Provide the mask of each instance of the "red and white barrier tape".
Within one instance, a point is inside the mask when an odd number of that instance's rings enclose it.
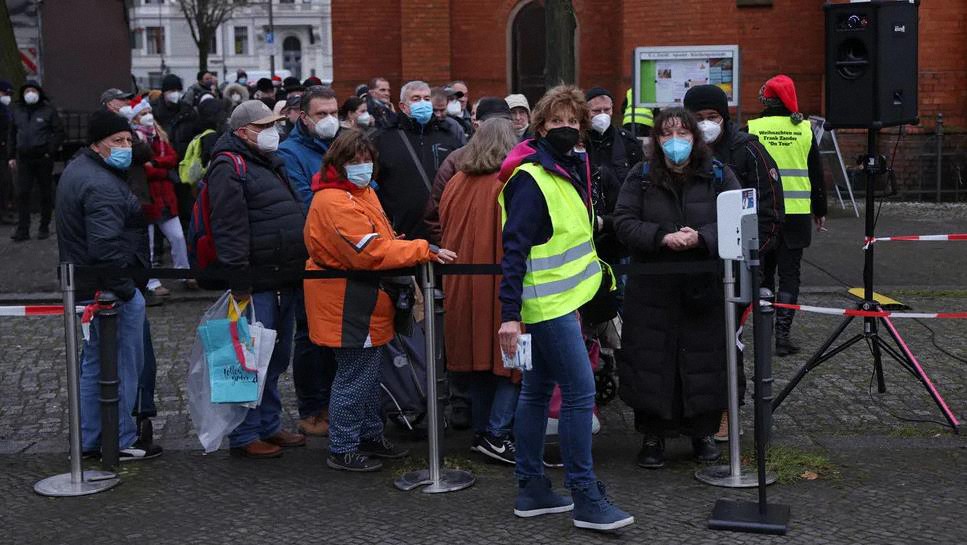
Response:
[[[911,235],[901,236],[879,237],[865,237],[863,249],[868,249],[870,245],[876,242],[889,241],[967,241],[967,234],[943,234],[941,235]]]
[[[24,306],[0,306],[0,316],[18,317],[31,316],[42,316],[63,315],[63,305],[26,305]],[[81,306],[77,306],[74,310],[78,313],[82,313],[85,307]]]
[[[884,318],[934,319],[967,319],[967,312],[948,312],[928,313],[894,312],[881,310],[875,311],[870,311],[858,309],[844,309],[780,303],[772,303],[772,307],[789,309],[822,314],[841,316]]]

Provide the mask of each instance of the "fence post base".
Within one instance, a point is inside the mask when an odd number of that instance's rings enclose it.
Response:
[[[49,477],[35,483],[34,490],[38,495],[53,497],[72,497],[95,494],[112,488],[121,482],[120,478],[114,473],[96,470],[83,471],[81,481],[73,482],[71,473],[65,473]]]

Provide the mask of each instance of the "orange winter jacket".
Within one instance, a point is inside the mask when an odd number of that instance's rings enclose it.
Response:
[[[317,173],[312,180],[313,197],[304,230],[304,238],[309,255],[306,270],[336,269],[343,270],[387,270],[410,267],[430,261],[435,256],[426,240],[398,240],[372,188],[361,189],[342,178],[330,167],[325,177]],[[308,279],[304,281],[305,303],[311,341],[318,345],[337,348],[375,347],[387,344],[394,336],[394,304],[386,292],[380,289],[378,280],[358,279]]]

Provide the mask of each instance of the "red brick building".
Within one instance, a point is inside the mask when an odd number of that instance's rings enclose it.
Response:
[[[543,0],[368,0],[363,3],[346,0],[332,0],[334,83],[341,96],[349,93],[355,85],[379,74],[389,79],[396,93],[402,81],[421,78],[435,85],[453,79],[467,80],[472,98],[534,90],[543,85]],[[743,118],[757,113],[761,109],[755,97],[762,82],[781,71],[797,81],[801,109],[808,114],[823,114],[824,42],[823,0],[573,0],[576,20],[577,83],[583,87],[603,85],[618,93],[630,86],[632,52],[637,46],[739,44],[741,57],[741,99]],[[920,130],[932,132],[936,113],[943,112],[947,132],[967,129],[967,0],[922,0],[920,11]],[[842,135],[849,149],[849,134]]]
[[[541,73],[542,65],[534,66],[534,49],[542,48],[543,30],[542,0],[368,0],[364,3],[345,0],[332,0],[334,78],[338,91],[346,94],[356,84],[380,73],[389,79],[396,90],[403,81],[422,78],[434,84],[452,79],[467,80],[473,96],[501,95],[520,90]],[[742,100],[744,113],[754,114],[759,108],[755,95],[763,80],[784,71],[797,81],[802,109],[808,113],[822,113],[824,40],[822,0],[757,0],[771,5],[742,7],[748,0],[573,0],[577,24],[577,73],[579,86],[604,85],[616,91],[630,85],[631,53],[636,46],[724,44],[739,44],[741,52]],[[920,10],[920,116],[926,121],[942,110],[949,127],[967,127],[967,0],[923,0]]]

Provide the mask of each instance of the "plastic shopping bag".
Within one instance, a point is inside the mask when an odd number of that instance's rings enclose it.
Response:
[[[209,372],[211,403],[238,403],[257,402],[259,398],[255,348],[250,334],[247,318],[241,317],[236,321],[226,317],[203,321],[198,328],[198,334],[202,341]]]
[[[260,403],[264,389],[268,367],[274,350],[277,334],[276,330],[266,328],[256,319],[253,305],[249,305],[251,320],[248,327],[250,336],[253,342],[254,352],[252,356],[256,366],[258,381],[258,396],[256,401],[242,404],[249,408],[256,408]]]

